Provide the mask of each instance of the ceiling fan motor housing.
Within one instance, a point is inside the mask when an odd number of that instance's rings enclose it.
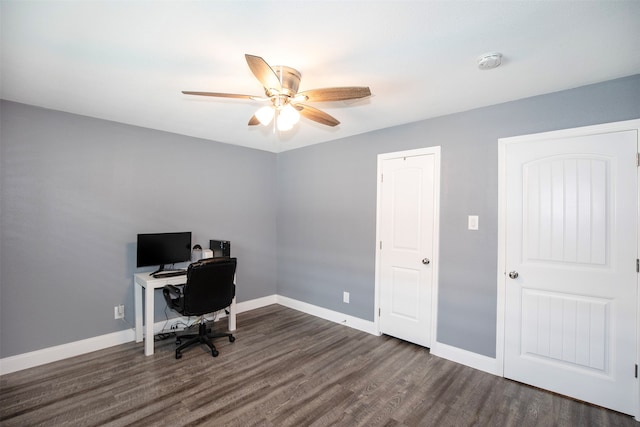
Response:
[[[266,94],[270,97],[280,95],[284,95],[288,97],[293,97],[298,91],[301,78],[301,74],[298,70],[285,66],[274,66],[273,69],[281,83],[282,88],[281,92],[275,88],[270,88],[266,89]]]

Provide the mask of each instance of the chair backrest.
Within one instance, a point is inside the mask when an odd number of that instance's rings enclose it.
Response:
[[[220,310],[229,306],[235,295],[235,286],[234,281],[237,262],[236,258],[209,258],[190,264],[187,270],[187,280],[183,290],[184,306],[184,310],[183,315],[192,316],[197,316]]]

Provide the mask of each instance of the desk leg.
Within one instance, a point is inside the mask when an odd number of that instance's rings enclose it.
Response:
[[[145,350],[145,355],[149,356],[154,354],[154,288],[151,286],[147,286],[145,289],[145,334],[144,338]]]
[[[134,282],[134,301],[135,323],[135,342],[143,342],[143,308],[142,304],[143,294],[143,286],[140,285]]]
[[[235,331],[236,329],[236,314],[237,310],[236,305],[236,298],[234,297],[231,304],[229,308],[228,324],[228,328],[230,332]]]

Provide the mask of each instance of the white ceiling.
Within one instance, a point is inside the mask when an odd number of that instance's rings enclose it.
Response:
[[[104,119],[275,152],[287,150],[437,116],[640,73],[640,1],[211,1],[0,1],[1,30],[1,95],[3,99]],[[365,100],[312,104],[343,122],[334,129],[304,119],[289,133],[277,135],[271,128],[246,126],[249,119],[262,104],[249,100],[194,97],[181,94],[181,89],[260,95],[265,93],[245,63],[244,53],[259,55],[272,65],[286,65],[302,71],[300,90],[337,86],[370,86],[373,96]],[[484,72],[477,68],[477,57],[493,50],[505,55],[502,67]]]

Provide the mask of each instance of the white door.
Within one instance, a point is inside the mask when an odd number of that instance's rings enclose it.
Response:
[[[383,155],[379,160],[380,179],[379,186],[378,238],[379,326],[380,332],[427,347],[431,346],[434,306],[434,293],[437,259],[437,213],[439,189],[439,146],[429,149]]]
[[[616,132],[548,138],[520,141],[514,137],[504,146],[505,242],[504,283],[505,296],[504,335],[504,376],[519,381],[625,413],[635,414],[638,382],[635,377],[637,308],[638,301],[636,263],[637,256],[638,186],[636,159],[638,136],[636,129]]]

